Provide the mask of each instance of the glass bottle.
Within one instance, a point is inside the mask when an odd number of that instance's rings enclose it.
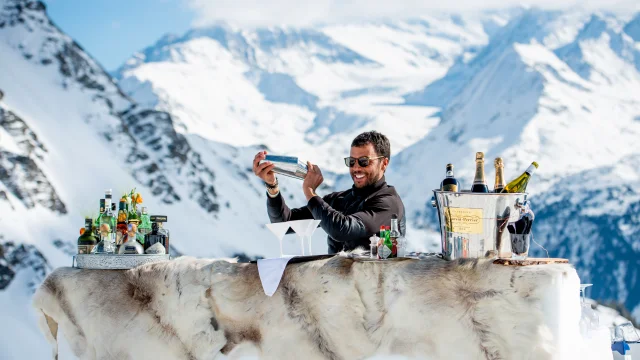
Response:
[[[92,230],[93,226],[93,219],[87,218],[85,221],[85,226],[80,236],[79,236],[77,244],[78,248],[78,254],[90,254],[97,243],[97,239],[94,235]]]
[[[440,191],[445,191],[458,192],[460,188],[460,185],[458,181],[454,176],[453,170],[454,166],[451,164],[446,164],[446,174],[445,179],[442,180],[440,187]]]
[[[132,255],[139,254],[144,254],[144,249],[142,245],[138,243],[136,233],[137,235],[137,225],[133,223],[129,223],[127,227],[127,234],[126,241],[119,247],[118,254]]]
[[[138,241],[143,245],[144,245],[145,239],[146,234],[150,233],[152,229],[151,228],[151,220],[146,207],[142,207],[141,211],[140,220],[140,224],[138,227]]]
[[[167,253],[164,244],[166,241],[166,235],[160,232],[160,223],[156,222],[152,222],[152,229],[150,233],[146,234],[144,244],[144,250],[146,254],[163,254]]]
[[[106,253],[108,254],[116,252],[114,248],[115,242],[116,219],[112,212],[111,196],[112,197],[111,189],[105,190],[105,212],[100,217],[100,223],[99,227],[100,237],[100,242],[93,248],[92,253]]]
[[[488,187],[486,184],[484,170],[484,152],[476,152],[476,170],[472,187],[470,192],[481,193],[488,193],[489,191]]]
[[[494,159],[495,173],[494,193],[498,193],[502,192],[502,191],[506,185],[505,184],[504,176],[503,174],[504,166],[502,158],[498,157]]]
[[[534,172],[538,167],[538,163],[534,161],[522,174],[507,184],[502,192],[511,193],[524,193],[526,190],[529,181],[531,177]]]
[[[118,205],[117,222],[116,243],[116,248],[123,244],[126,240],[128,229],[127,215],[125,207],[126,205],[125,200],[121,198]]]

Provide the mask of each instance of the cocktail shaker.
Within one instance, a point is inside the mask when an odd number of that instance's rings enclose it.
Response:
[[[275,164],[273,170],[275,173],[302,180],[306,176],[308,169],[306,163],[299,160],[298,157],[287,156],[271,155],[266,155],[265,159],[260,161],[260,165],[261,164],[267,161],[271,162]]]

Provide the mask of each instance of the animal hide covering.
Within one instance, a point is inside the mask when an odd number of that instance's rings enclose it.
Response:
[[[81,359],[184,359],[195,360],[233,358],[251,353],[262,359],[365,359],[375,355],[398,354],[413,358],[436,359],[552,359],[557,345],[543,315],[543,285],[558,276],[578,278],[571,265],[554,265],[514,267],[493,264],[490,260],[462,259],[456,261],[401,259],[386,261],[367,261],[344,253],[329,259],[292,264],[287,267],[277,291],[272,297],[264,295],[256,264],[187,257],[145,265],[129,270],[94,270],[59,267],[47,277],[34,296],[34,306],[40,317],[41,329],[53,347],[53,357],[57,359],[58,329],[62,330],[73,352]]]

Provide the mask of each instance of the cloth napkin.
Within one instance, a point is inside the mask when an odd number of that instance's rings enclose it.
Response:
[[[271,297],[276,291],[283,275],[285,269],[288,263],[294,256],[266,259],[258,259],[257,263],[259,274],[263,289],[266,295]]]

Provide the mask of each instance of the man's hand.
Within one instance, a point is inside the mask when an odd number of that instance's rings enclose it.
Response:
[[[253,165],[253,170],[254,174],[268,184],[273,185],[276,181],[276,177],[273,171],[275,164],[267,161],[262,164],[259,164],[261,160],[265,159],[267,153],[266,151],[258,152],[254,158]]]
[[[303,191],[308,202],[312,197],[316,196],[315,191],[319,185],[323,183],[323,177],[321,171],[318,166],[311,163],[307,162],[308,171],[304,179],[303,184]]]

